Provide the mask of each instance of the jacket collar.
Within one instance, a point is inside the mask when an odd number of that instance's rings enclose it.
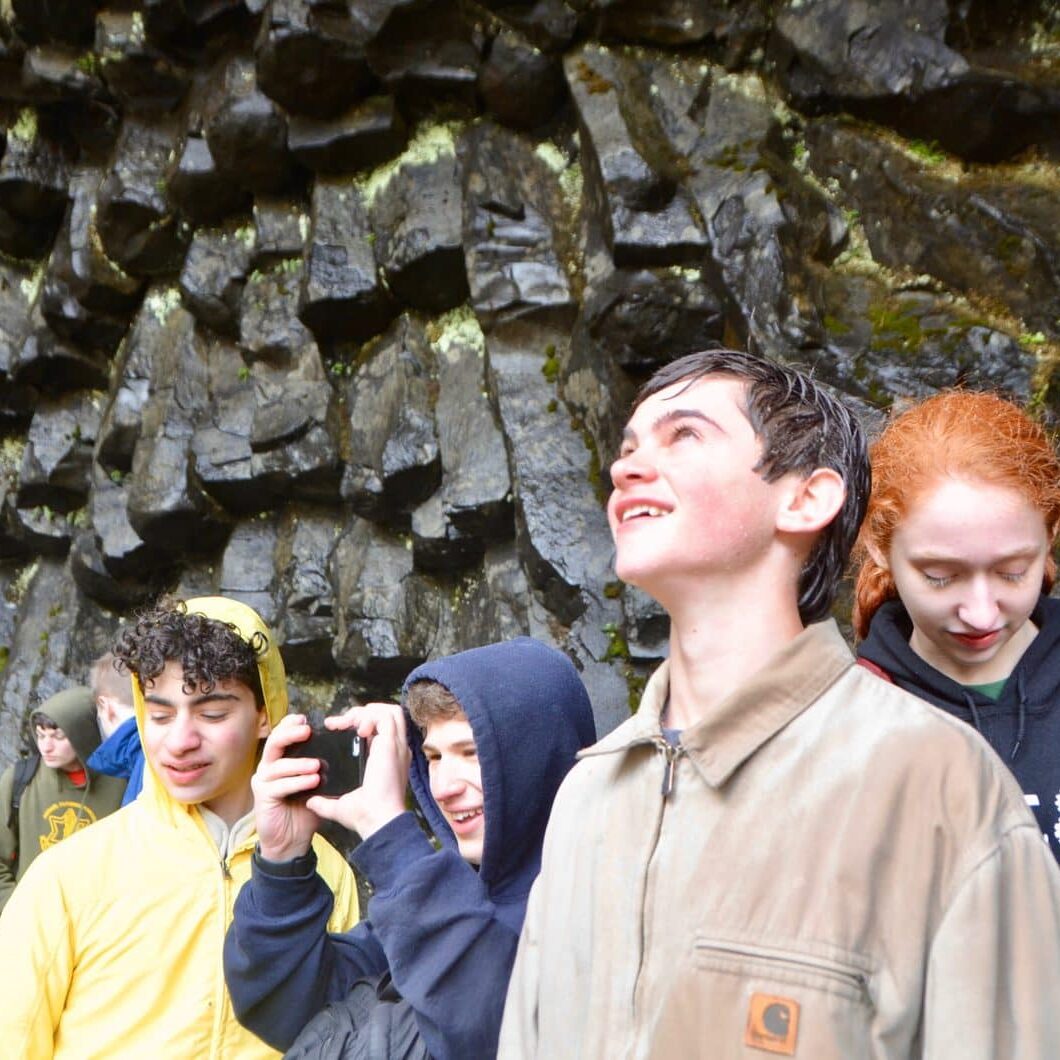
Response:
[[[710,786],[718,788],[761,746],[817,700],[855,662],[833,619],[811,625],[772,656],[767,666],[709,712],[709,716],[681,733],[681,747]],[[666,660],[653,675],[646,688],[637,714],[582,755],[592,755],[619,752],[638,744],[662,741],[660,715],[668,696],[669,664]]]

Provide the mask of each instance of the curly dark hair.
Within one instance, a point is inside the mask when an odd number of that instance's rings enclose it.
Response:
[[[268,648],[266,638],[257,632],[248,644],[233,625],[195,613],[188,613],[184,600],[164,598],[138,616],[134,626],[123,631],[113,649],[118,670],[135,674],[144,688],[155,680],[169,661],[180,660],[183,669],[185,693],[197,688],[209,693],[220,680],[232,679],[241,682],[252,691],[259,709],[265,704],[257,662],[258,656]]]

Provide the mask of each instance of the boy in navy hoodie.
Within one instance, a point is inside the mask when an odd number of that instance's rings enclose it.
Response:
[[[405,681],[406,712],[391,704],[369,704],[327,721],[331,728],[352,728],[371,741],[363,785],[335,800],[312,795],[304,804],[290,798],[317,786],[317,759],[283,757],[285,749],[309,737],[309,725],[301,716],[289,716],[270,734],[253,784],[259,843],[250,880],[239,895],[225,948],[225,970],[237,1018],[272,1045],[310,1056],[327,1040],[329,1056],[429,1055],[437,1060],[472,1060],[495,1055],[505,995],[531,884],[538,873],[544,832],[555,792],[580,749],[596,739],[588,696],[571,663],[562,653],[525,637],[452,655],[416,668]],[[332,897],[316,873],[309,841],[321,818],[337,821],[362,835],[352,861],[373,887],[367,918],[350,933],[329,936],[325,927]],[[404,803],[407,780],[441,848],[436,850]]]
[[[135,710],[132,699],[131,677],[116,670],[114,653],[107,652],[93,663],[90,672],[90,683],[94,698],[99,729],[103,739],[88,761],[89,766],[99,772],[128,780],[121,806],[135,800],[143,786],[144,754],[135,717]]]

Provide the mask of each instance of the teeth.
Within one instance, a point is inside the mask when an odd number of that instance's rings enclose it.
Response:
[[[622,521],[624,522],[640,516],[659,517],[666,514],[662,509],[649,505],[636,505],[626,510],[623,514]]]
[[[469,820],[481,814],[482,810],[474,810],[454,815],[454,820],[461,823]]]

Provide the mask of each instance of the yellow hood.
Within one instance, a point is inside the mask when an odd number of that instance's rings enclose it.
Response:
[[[257,650],[259,675],[270,725],[274,726],[288,712],[288,699],[285,669],[275,637],[256,611],[241,602],[217,596],[192,598],[185,602],[188,614],[198,614],[233,626],[241,638]],[[144,795],[153,798],[157,803],[190,810],[170,798],[163,785],[159,782],[149,759],[145,757]],[[145,715],[143,690],[138,677],[133,673],[132,691],[138,730],[143,744]]]

